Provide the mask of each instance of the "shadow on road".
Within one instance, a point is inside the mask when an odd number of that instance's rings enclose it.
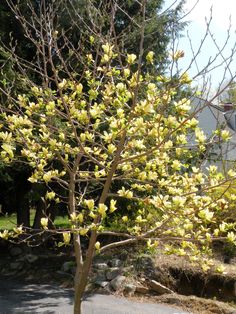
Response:
[[[70,289],[64,289],[52,284],[26,284],[16,280],[18,279],[0,277],[0,314],[25,314],[29,313],[34,314],[38,313],[49,314],[68,314],[73,313],[73,291]],[[124,298],[120,298],[110,295],[93,294],[86,297],[82,304],[83,313],[86,314],[154,314],[188,314],[188,313],[163,304],[141,303],[135,302]]]
[[[50,284],[50,285],[25,284],[17,282],[5,278],[1,278],[0,285],[0,314],[23,313],[43,313],[47,314],[62,313],[69,313],[72,311],[73,301],[73,294],[72,290],[68,289],[62,289],[56,286]]]

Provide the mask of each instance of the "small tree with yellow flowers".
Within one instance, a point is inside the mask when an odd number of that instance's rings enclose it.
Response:
[[[8,49],[15,67],[22,74],[24,86],[29,89],[27,94],[20,94],[16,100],[11,90],[12,82],[0,89],[8,100],[8,104],[1,105],[0,156],[6,164],[16,160],[28,164],[32,170],[29,180],[32,184],[42,183],[48,187],[43,200],[46,206],[51,202],[61,202],[67,205],[71,225],[66,229],[50,229],[50,217],[41,218],[42,229],[37,233],[60,234],[62,239],[60,245],[73,243],[76,261],[74,314],[81,314],[81,302],[88,280],[94,254],[113,248],[142,241],[150,250],[160,245],[166,253],[187,256],[193,261],[200,261],[204,271],[210,267],[209,257],[213,240],[223,239],[235,245],[235,221],[222,221],[221,208],[226,212],[230,196],[223,198],[231,179],[235,179],[236,174],[232,169],[224,177],[214,165],[203,171],[194,163],[206,157],[209,144],[213,144],[216,140],[225,141],[229,140],[229,132],[219,129],[209,140],[199,127],[186,92],[191,90],[191,80],[186,72],[180,73],[177,61],[184,56],[184,51],[174,51],[171,56],[169,75],[158,75],[156,69],[159,58],[151,51],[144,50],[148,28],[147,0],[134,1],[140,9],[135,20],[115,2],[108,5],[110,16],[98,14],[98,7],[88,0],[88,20],[82,17],[71,1],[67,1],[75,13],[73,23],[79,31],[79,42],[76,48],[71,40],[70,28],[66,30],[58,24],[54,8],[50,3],[43,1],[36,11],[30,1],[27,7],[32,14],[29,20],[22,12],[20,1],[14,2],[7,0],[9,6],[17,17],[27,38],[36,50],[34,62],[18,57],[16,48]],[[124,32],[135,27],[140,38],[138,55],[126,52],[127,48],[122,40],[122,34],[117,34],[117,15],[123,12],[131,24]],[[19,226],[12,231],[1,231],[0,237],[6,239],[26,233],[24,226]],[[117,241],[104,245],[97,240],[99,235],[112,234]],[[80,246],[84,236],[89,240],[88,247]],[[121,206],[128,203],[129,211]],[[222,193],[214,193],[220,186]],[[104,25],[109,26],[104,34]],[[87,30],[81,31],[81,24]]]
[[[204,254],[210,252],[211,243],[220,237],[234,243],[236,238],[232,224],[220,223],[214,218],[221,206],[227,206],[227,202],[221,196],[208,192],[227,180],[213,165],[204,173],[186,161],[203,154],[206,148],[206,138],[197,121],[190,112],[192,102],[185,98],[175,101],[178,87],[161,88],[168,78],[152,75],[151,73],[141,74],[140,67],[142,55],[138,58],[133,54],[126,54],[123,68],[121,68],[112,44],[106,43],[101,46],[102,56],[96,67],[92,55],[87,56],[89,67],[79,81],[68,79],[55,80],[55,88],[33,86],[28,95],[21,95],[1,115],[1,158],[7,163],[17,159],[32,166],[32,175],[28,178],[31,183],[44,182],[49,188],[45,196],[45,202],[63,201],[53,188],[53,182],[59,183],[67,194],[67,201],[71,224],[71,228],[57,231],[63,235],[63,244],[69,244],[72,238],[77,265],[75,277],[75,298],[74,313],[81,313],[81,300],[86,287],[94,254],[116,247],[142,241],[150,248],[162,243],[166,253],[189,256],[192,261],[200,259],[205,270],[209,267],[208,260],[203,258]],[[113,220],[114,213],[120,210],[117,204],[122,198],[136,201],[140,209],[131,216],[123,215],[114,230],[106,231],[104,221]],[[103,246],[97,240],[98,235],[108,234],[119,235],[119,240]],[[0,235],[3,239],[23,233],[22,225],[12,232],[4,231]],[[190,86],[191,80],[184,72],[178,79],[179,85]],[[86,237],[90,240],[86,252],[82,252],[81,237]],[[48,218],[41,218],[42,229],[46,232],[56,232],[48,229]],[[192,150],[188,149],[188,135],[195,133],[195,141],[191,144]],[[216,136],[224,140],[229,140],[229,135],[225,130]],[[155,57],[150,51],[146,56],[146,61],[152,64]],[[178,53],[173,58],[179,58],[182,53]],[[229,175],[234,177],[235,173],[230,170]],[[94,198],[90,197],[96,189]],[[167,112],[171,107],[171,115]]]

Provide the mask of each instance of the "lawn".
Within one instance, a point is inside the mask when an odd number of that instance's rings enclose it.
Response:
[[[13,229],[16,225],[16,214],[13,214],[9,216],[7,215],[5,216],[1,216],[0,219],[0,230],[8,229],[9,230]]]
[[[10,230],[14,228],[16,226],[17,218],[16,214],[14,212],[14,214],[2,216],[0,216],[0,230],[6,230],[4,229]],[[54,222],[55,226],[58,228],[65,228],[69,226],[68,216],[57,216]],[[32,227],[32,225],[34,220],[35,212],[33,209],[30,214],[30,223]]]

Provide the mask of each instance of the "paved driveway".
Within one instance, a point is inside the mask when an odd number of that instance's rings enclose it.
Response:
[[[37,313],[54,314],[73,314],[73,292],[69,289],[63,289],[53,285],[22,284],[18,282],[8,279],[0,278],[0,314],[7,314],[20,313],[25,314],[29,313],[33,314]],[[120,298],[110,295],[101,295],[97,294],[92,296],[87,297],[83,304],[83,314],[186,314],[188,313],[166,305],[146,303],[141,303],[130,301],[124,298]]]

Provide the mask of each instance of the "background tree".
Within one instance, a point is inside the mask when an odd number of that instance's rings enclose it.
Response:
[[[225,91],[221,96],[220,98],[222,102],[227,103],[232,103],[234,105],[236,102],[236,83],[234,81],[230,81],[227,85],[227,87]]]

